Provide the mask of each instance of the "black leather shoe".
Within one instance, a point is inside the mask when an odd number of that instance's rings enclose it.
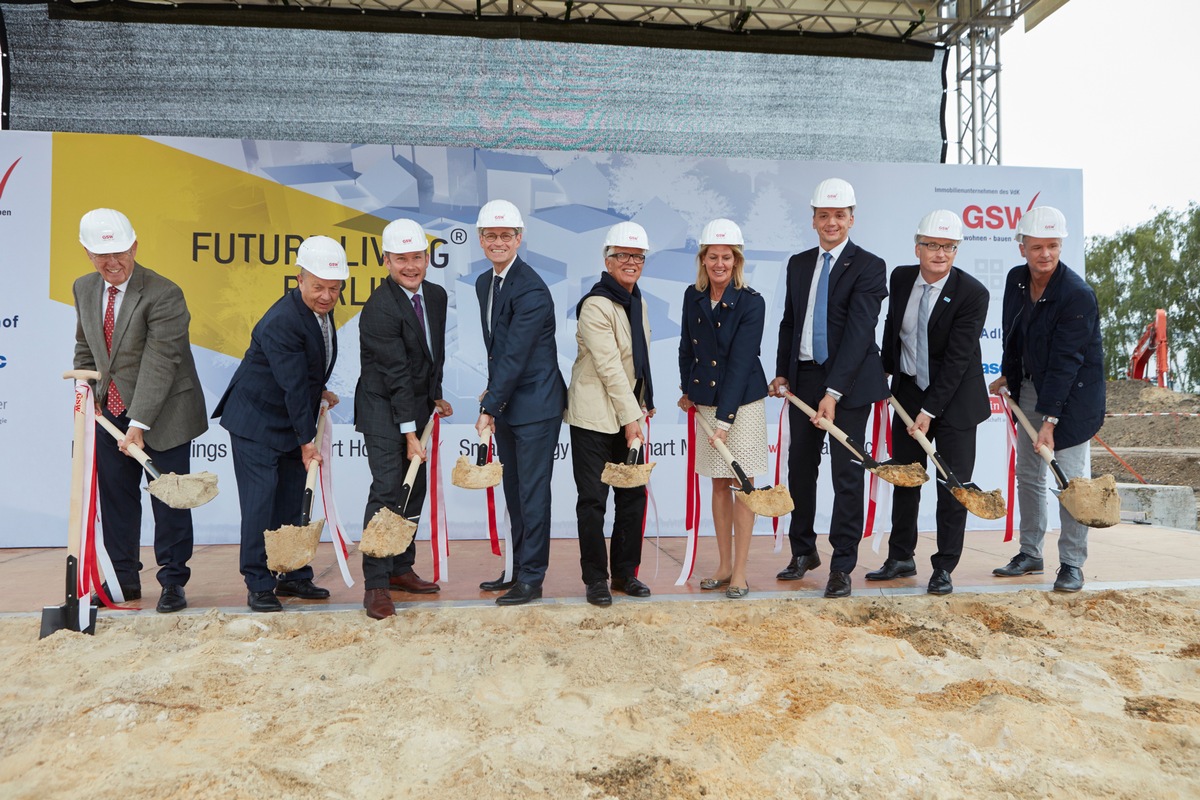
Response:
[[[949,594],[953,592],[953,586],[951,576],[948,571],[936,568],[933,572],[928,585],[927,592],[931,594],[940,595]]]
[[[824,597],[829,598],[846,597],[851,595],[851,579],[849,574],[844,572],[831,571],[826,588],[824,593]]]
[[[622,592],[629,596],[642,598],[651,596],[651,591],[649,587],[635,577],[623,578],[613,577],[612,582],[612,590]]]
[[[273,591],[268,590],[258,592],[252,591],[248,592],[248,605],[251,610],[257,612],[279,612],[283,610],[282,605]]]
[[[1053,586],[1054,591],[1071,593],[1080,591],[1084,584],[1084,580],[1081,568],[1063,564],[1059,568],[1055,582]]]
[[[278,581],[275,590],[276,596],[288,596],[311,600],[329,599],[330,595],[329,590],[317,586],[310,580],[284,580]]]
[[[495,601],[497,605],[520,605],[542,597],[542,588],[539,586],[535,586],[522,582],[516,582],[510,590],[505,594],[499,597]]]
[[[586,586],[586,599],[588,603],[598,606],[609,606],[614,602],[608,586],[607,581],[597,581]]]
[[[897,560],[888,558],[880,569],[866,574],[865,578],[870,581],[891,580],[902,577],[911,577],[916,575],[915,563],[913,559]]]
[[[142,598],[142,592],[140,586],[137,587],[121,585],[121,591],[125,601],[138,600]],[[101,586],[106,596],[112,600],[112,594],[107,582],[102,582]],[[96,606],[100,606],[101,602],[97,594],[92,594],[91,605]]]
[[[1044,570],[1044,563],[1042,559],[1035,558],[1020,551],[1006,566],[993,569],[993,575],[1010,577],[1028,574],[1042,574]]]
[[[809,554],[793,557],[786,568],[777,574],[777,580],[786,581],[794,581],[802,579],[806,572],[820,566],[822,562],[818,553],[814,552]]]
[[[187,605],[184,588],[179,585],[167,585],[162,588],[161,596],[156,606],[157,613],[170,613],[179,611],[185,609]]]
[[[496,580],[484,581],[479,584],[479,588],[484,591],[506,591],[512,588],[516,583],[515,579],[513,580],[505,581],[503,573]]]

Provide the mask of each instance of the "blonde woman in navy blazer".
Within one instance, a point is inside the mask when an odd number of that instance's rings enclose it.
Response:
[[[746,569],[755,515],[744,504],[735,502],[733,492],[741,485],[711,443],[718,439],[725,443],[748,476],[767,472],[767,446],[764,399],[767,394],[767,381],[759,359],[765,319],[765,300],[744,282],[743,236],[737,225],[726,218],[711,221],[701,234],[696,284],[685,289],[679,355],[682,395],[678,404],[682,410],[695,406],[715,430],[712,439],[698,439],[696,447],[696,472],[712,478],[712,511],[720,561],[712,577],[701,580],[701,588],[708,590],[726,587],[726,597],[741,598],[749,592]]]

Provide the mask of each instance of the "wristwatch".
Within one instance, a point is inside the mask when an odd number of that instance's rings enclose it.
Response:
[[[1041,417],[1043,422],[1049,422],[1051,425],[1056,426],[1059,424],[1059,418],[1054,416],[1045,416]]]

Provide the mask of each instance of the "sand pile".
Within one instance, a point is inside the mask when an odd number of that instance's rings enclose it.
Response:
[[[855,597],[845,601],[769,600],[741,603],[669,602],[596,608],[562,604],[505,609],[476,607],[406,610],[385,623],[372,623],[360,612],[102,618],[95,638],[61,632],[38,643],[36,620],[1,618],[0,797],[46,800],[86,792],[128,798],[461,798],[530,797],[647,800],[714,798],[1200,797],[1200,588],[1055,595],[1039,590],[1001,595]]]

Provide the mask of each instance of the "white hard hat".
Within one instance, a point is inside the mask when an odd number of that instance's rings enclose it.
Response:
[[[848,208],[857,205],[853,187],[847,181],[837,178],[830,178],[821,182],[814,190],[810,204],[814,208]]]
[[[705,226],[701,234],[699,242],[700,246],[709,245],[721,245],[740,246],[744,245],[743,235],[738,225],[729,219],[719,218],[711,221]]]
[[[428,248],[428,240],[422,227],[415,221],[408,219],[399,219],[388,224],[382,232],[382,244],[385,252],[397,254],[424,251]]]
[[[1068,236],[1066,221],[1064,216],[1058,209],[1047,206],[1040,206],[1028,210],[1020,219],[1017,226],[1017,237],[1054,238],[1062,239]]]
[[[296,264],[319,279],[328,280],[345,280],[349,278],[346,254],[341,244],[327,236],[317,235],[305,239],[300,246],[296,258]]]
[[[130,249],[136,241],[136,235],[127,217],[121,212],[106,208],[98,208],[84,214],[80,221],[80,242],[89,251],[95,254],[119,253]]]
[[[962,242],[963,237],[961,220],[958,215],[951,211],[942,209],[933,211],[928,214],[919,222],[914,239],[919,242],[922,237],[949,239]]]
[[[477,222],[477,228],[507,227],[512,228],[523,228],[524,224],[519,210],[511,202],[503,200],[494,200],[485,204],[480,210]]]
[[[648,252],[649,248],[648,237],[643,227],[636,223],[627,221],[618,223],[608,230],[604,243],[604,247],[620,246],[641,249]]]

